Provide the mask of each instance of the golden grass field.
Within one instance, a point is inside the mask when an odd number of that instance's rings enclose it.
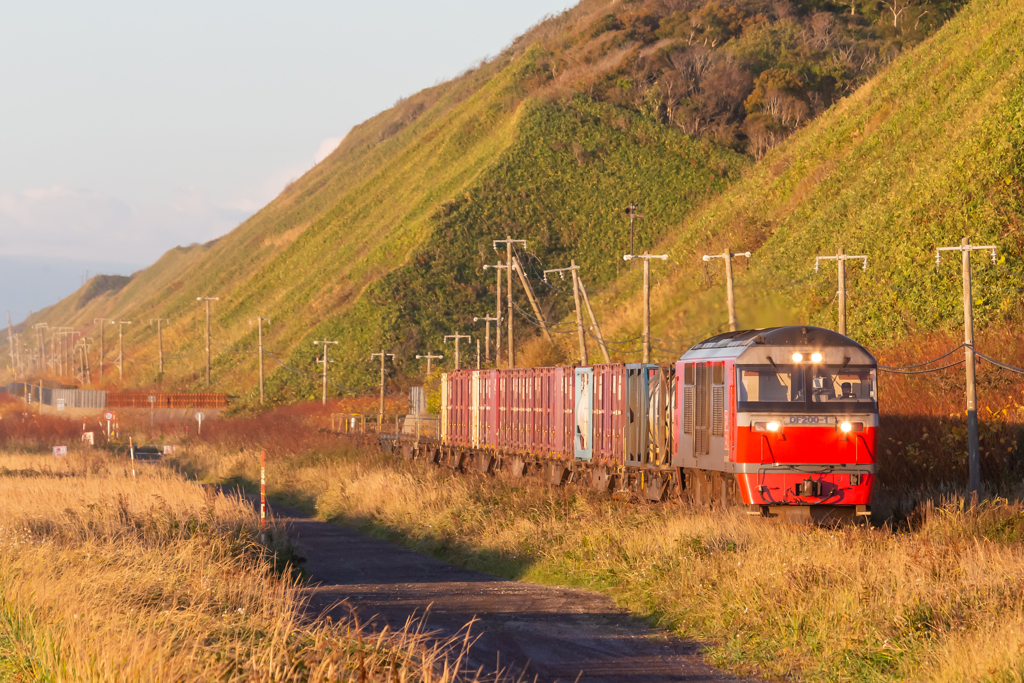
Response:
[[[903,528],[835,528],[794,527],[737,513],[703,512],[672,505],[627,504],[581,490],[551,489],[536,483],[458,474],[425,463],[400,461],[363,446],[337,446],[269,456],[267,489],[279,499],[315,511],[319,517],[350,525],[468,567],[527,581],[587,587],[611,594],[624,608],[684,637],[705,641],[710,660],[735,671],[758,673],[772,680],[833,681],[1021,681],[1024,674],[1024,508],[995,499],[970,510],[954,497],[927,514],[915,514]],[[179,455],[179,466],[210,479],[248,485],[258,481],[258,452],[201,445]]]
[[[248,500],[200,485],[159,464],[140,464],[134,478],[127,460],[92,450],[73,450],[65,460],[39,455],[0,453],[0,681],[322,681],[331,680],[444,682],[474,679],[459,672],[465,641],[436,642],[414,622],[401,631],[367,631],[353,618],[336,623],[307,616],[296,576],[285,564],[291,551],[282,529],[272,528],[266,548],[258,543],[259,519]]]

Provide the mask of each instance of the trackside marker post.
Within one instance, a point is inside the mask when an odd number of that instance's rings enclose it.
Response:
[[[261,529],[260,540],[261,544],[266,544],[266,506],[265,483],[265,451],[261,451],[261,461],[260,506]]]
[[[132,474],[134,480],[136,477],[135,464],[134,451],[134,447],[132,437],[128,440],[130,441],[130,454],[132,466]]]

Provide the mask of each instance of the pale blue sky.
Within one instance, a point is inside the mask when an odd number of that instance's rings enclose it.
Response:
[[[124,271],[150,263],[174,245],[206,241],[228,231],[304,172],[353,126],[407,95],[454,76],[501,49],[544,16],[573,6],[572,0],[481,0],[350,2],[45,2],[5,3],[0,8],[0,256],[5,264],[51,260],[67,282],[41,300],[39,287],[23,287],[20,268],[0,266],[0,304],[18,319],[78,287],[83,270],[122,262]]]

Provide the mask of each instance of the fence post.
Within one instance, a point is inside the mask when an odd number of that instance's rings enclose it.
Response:
[[[266,506],[265,483],[265,451],[261,450],[260,457],[261,461],[260,506],[261,527],[260,540],[261,544],[266,545]]]

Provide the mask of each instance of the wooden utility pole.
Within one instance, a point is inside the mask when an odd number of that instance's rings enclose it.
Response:
[[[197,300],[205,301],[206,317],[206,388],[210,388],[210,373],[211,363],[210,340],[210,301],[217,301],[220,297],[197,297]]]
[[[571,272],[573,283],[573,290],[575,309],[575,317],[577,326],[580,364],[584,366],[589,365],[587,350],[585,340],[585,330],[583,324],[578,272],[579,268],[573,259],[569,268],[551,269],[543,271],[545,281],[547,281],[547,273],[558,272],[560,276],[564,281],[564,272],[569,271]]]
[[[848,260],[859,259],[863,260],[863,271],[867,269],[867,255],[846,255],[844,249],[840,248],[836,256],[817,256],[815,259],[815,272],[819,272],[819,262],[822,260],[836,260],[838,265],[838,288],[837,292],[838,302],[838,323],[837,330],[840,334],[847,335],[847,318],[846,311],[847,307],[846,272],[845,262]]]
[[[496,316],[485,316],[483,317],[474,317],[474,322],[485,321],[486,332],[485,335],[485,350],[484,357],[488,362],[490,359],[490,323],[500,321]],[[500,333],[500,323],[498,327],[499,335]],[[494,359],[497,363],[497,358]]]
[[[11,358],[11,366],[12,372],[14,372],[15,364],[15,357],[13,336],[12,325],[10,315],[10,311],[7,311],[8,342],[9,346],[9,354]]]
[[[328,364],[334,361],[329,361],[328,354],[329,345],[339,343],[338,341],[322,340],[314,341],[314,345],[323,344],[323,357],[318,362],[323,363],[322,384],[322,405],[326,405],[327,387],[327,374]]]
[[[395,355],[386,353],[382,347],[381,352],[371,354],[370,360],[372,361],[374,357],[380,356],[380,398],[378,424],[378,433],[382,429],[384,413],[384,399],[385,377],[385,361],[388,356],[394,361]]]
[[[127,324],[131,324],[131,321],[117,321],[111,320],[109,324],[116,324],[119,326],[118,339],[118,360],[117,365],[119,372],[119,382],[123,380],[123,325]]]
[[[427,359],[427,379],[429,379],[431,372],[431,361],[436,359],[437,360],[443,359],[443,355],[432,355],[428,353],[423,355],[416,355],[416,359]]]
[[[41,370],[44,375],[46,373],[47,365],[45,346],[45,331],[43,328],[49,327],[48,323],[38,323],[32,326],[36,330],[37,336],[37,344],[39,352],[39,361]]]
[[[602,352],[605,363],[610,363],[610,358],[608,350],[592,307],[582,279],[578,277],[578,282],[581,296],[589,316],[597,340]]]
[[[635,259],[642,259],[644,264],[643,283],[643,354],[642,363],[650,363],[650,259],[656,259],[667,260],[669,255],[652,255],[645,251],[643,255],[626,254],[623,258],[626,262]]]
[[[553,343],[549,330],[532,288],[527,279],[518,259],[513,258],[512,264],[521,281],[529,302],[539,323],[541,329],[545,337],[549,343]]]
[[[706,262],[718,258],[724,259],[725,265],[727,288],[727,306],[730,331],[736,331],[738,327],[735,305],[734,286],[734,282],[732,266],[732,258],[741,256],[751,259],[751,252],[734,253],[728,250],[722,254],[716,255],[704,255],[702,259]]]
[[[460,339],[464,338],[471,341],[473,339],[468,335],[464,335],[458,332],[451,335],[445,335],[444,340],[454,339],[455,347],[455,370],[460,370]]]
[[[493,240],[493,245],[496,252],[498,249],[497,244],[505,244],[507,251],[507,261],[504,266],[506,270],[507,280],[507,311],[508,319],[507,350],[506,354],[508,363],[506,367],[513,368],[515,363],[514,338],[513,328],[514,324],[512,291],[511,288],[512,281],[513,245],[517,243],[522,243],[525,249],[526,244],[526,240],[513,240],[507,235],[505,240]]]
[[[630,238],[629,253],[631,254],[635,252],[634,241],[634,219],[637,218],[642,219],[646,216],[637,213],[638,206],[632,203],[626,208],[625,212],[629,218]]]
[[[259,376],[260,404],[264,405],[264,356],[263,347],[262,328],[263,322],[271,323],[271,319],[267,318],[257,317],[256,319],[258,326],[258,354]],[[254,322],[250,319],[250,325]]]
[[[158,338],[158,371],[160,375],[163,375],[164,371],[163,350],[162,341],[162,322],[169,322],[169,319],[150,319],[150,326],[153,322],[157,322]]]
[[[483,266],[484,270],[491,269],[496,269],[496,310],[494,318],[496,325],[496,346],[494,359],[496,365],[500,364],[502,343],[502,301],[501,288],[502,270],[507,268],[506,264],[499,263],[494,265],[487,264]]]
[[[94,324],[99,322],[100,326],[100,333],[99,337],[100,343],[99,359],[100,357],[99,374],[99,383],[102,384],[104,372],[104,361],[105,357],[104,344],[104,324],[106,323],[106,319],[100,318],[92,320]]]
[[[969,463],[969,490],[976,495],[980,487],[980,452],[978,422],[976,402],[976,376],[973,325],[973,309],[970,253],[976,250],[990,250],[993,265],[996,261],[997,247],[993,245],[981,246],[971,246],[969,238],[964,237],[960,246],[936,248],[936,265],[941,264],[941,251],[958,251],[962,253],[965,365]]]

